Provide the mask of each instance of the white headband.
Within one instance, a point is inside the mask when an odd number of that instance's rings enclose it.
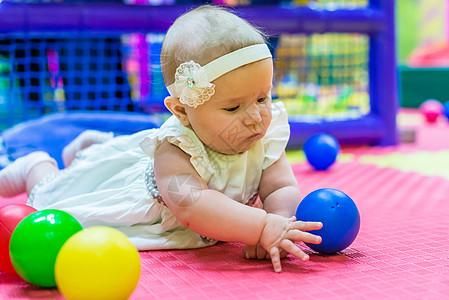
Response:
[[[176,69],[175,78],[175,82],[169,86],[167,88],[171,96],[179,98],[181,103],[186,104],[195,108],[208,100],[215,93],[214,89],[215,85],[210,82],[229,72],[240,67],[263,59],[272,57],[269,49],[266,44],[259,44],[245,47],[220,57],[214,60],[202,67],[198,63],[191,61],[183,63]]]

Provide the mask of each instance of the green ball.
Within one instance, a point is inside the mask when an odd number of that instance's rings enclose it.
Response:
[[[64,243],[74,234],[83,229],[82,225],[71,215],[63,211],[52,209],[38,211],[27,216],[18,224],[11,237],[10,244],[10,253],[11,261],[17,273],[25,280],[33,284],[44,287],[52,287],[56,286],[54,270],[57,256]]]

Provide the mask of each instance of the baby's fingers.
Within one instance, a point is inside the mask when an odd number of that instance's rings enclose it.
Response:
[[[303,231],[308,231],[321,229],[323,226],[324,225],[320,222],[313,222],[295,221],[297,222],[293,222],[293,226],[292,227],[293,229],[297,229]]]
[[[299,230],[291,230],[287,232],[286,237],[288,239],[292,241],[299,242],[303,242],[315,244],[320,244],[322,240],[320,236],[312,234],[307,232],[303,232]]]
[[[297,246],[292,242],[289,240],[283,240],[280,245],[281,248],[287,252],[299,258],[304,261],[308,261],[309,260],[309,256],[305,253]]]
[[[271,259],[272,264],[274,268],[274,271],[278,273],[282,271],[279,248],[276,247],[272,247],[269,252]]]

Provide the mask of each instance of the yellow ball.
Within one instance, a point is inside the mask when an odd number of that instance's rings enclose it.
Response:
[[[138,283],[140,272],[140,260],[138,252],[134,246],[123,233],[113,228],[100,226],[89,228],[78,232],[68,239],[61,249],[57,257],[55,267],[55,275],[57,287],[64,296],[70,300],[111,299],[126,299],[131,295]]]

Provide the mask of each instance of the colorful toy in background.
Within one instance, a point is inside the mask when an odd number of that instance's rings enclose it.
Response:
[[[449,83],[449,0],[402,0],[396,1],[397,13],[396,17],[397,29],[397,39],[399,59],[400,65],[398,69],[399,73],[399,88],[400,102],[402,107],[418,108],[426,99],[439,99],[442,101],[449,98],[449,89],[446,88]]]
[[[428,123],[433,123],[437,122],[440,116],[444,116],[448,122],[449,120],[449,101],[442,103],[438,100],[434,99],[428,99],[422,103],[419,108],[420,111],[423,116]]]
[[[412,67],[449,67],[449,0],[414,0],[416,10],[418,14],[417,30],[418,44],[414,50],[410,54],[407,60],[407,64]]]
[[[410,54],[407,59],[407,65],[418,73],[419,82],[411,83],[416,87],[416,91],[410,92],[417,96],[420,111],[427,123],[436,123],[441,115],[449,119],[446,108],[449,104],[438,101],[449,96],[445,83],[444,78],[447,78],[449,63],[449,1],[433,0],[414,0],[417,7],[417,30],[418,44]],[[408,98],[412,98],[412,94],[403,100],[410,102]],[[436,78],[442,78],[440,83]],[[409,90],[415,88],[410,86]],[[429,98],[422,102],[420,101]],[[423,91],[418,93],[417,91]]]
[[[444,107],[442,103],[437,100],[433,99],[428,99],[421,104],[419,109],[422,115],[424,116],[425,120],[429,123],[435,123],[440,115],[444,114]]]
[[[305,197],[300,203],[297,209],[296,214],[297,220],[306,221],[318,221],[323,223],[323,227],[319,230],[309,232],[323,237],[321,244],[312,244],[306,243],[307,246],[316,251],[325,254],[331,254],[336,253],[345,249],[351,245],[357,236],[360,228],[360,215],[357,207],[353,200],[347,195],[339,190],[328,188],[324,188],[312,192]]]
[[[337,157],[340,150],[340,146],[337,140],[332,136],[328,134],[322,133],[314,135],[307,139],[303,146],[303,150],[308,162],[314,169],[319,171],[326,170],[335,162]]]
[[[164,102],[165,97],[169,96],[168,90],[166,89],[163,77],[161,68],[160,55],[162,48],[163,40],[165,36],[164,34],[158,34],[154,33],[152,34],[147,34],[146,40],[149,46],[149,60],[150,66],[149,68],[151,76],[150,93],[151,99],[148,99],[147,103],[143,104],[143,107],[146,108],[146,111],[161,112],[169,112],[165,107]]]
[[[436,123],[438,120],[440,116],[444,116],[449,123],[449,101],[442,103],[438,100],[434,99],[428,99],[422,103],[419,108],[420,111],[423,116],[428,123]]]
[[[139,101],[142,99],[146,99],[149,95],[149,90],[148,83],[150,79],[147,66],[148,66],[148,49],[144,34],[137,33],[135,34],[124,35],[122,38],[122,43],[128,46],[124,56],[125,63],[124,64],[131,89],[131,98],[135,101]]]
[[[123,44],[128,46],[128,50],[124,57],[125,66],[128,76],[128,80],[131,87],[131,99],[141,107],[143,111],[151,113],[166,112],[164,101],[165,97],[169,95],[165,87],[161,69],[160,58],[160,54],[163,40],[165,35],[161,33],[151,33],[147,34],[130,34],[122,37]]]
[[[368,0],[310,0],[310,2],[315,2],[318,4],[325,5],[329,5],[334,7],[338,6],[339,7],[366,7],[368,4]]]
[[[359,34],[328,33],[308,35],[301,34],[289,35],[281,35],[276,51],[275,72],[275,85],[272,97],[283,100],[290,115],[307,117],[311,115],[329,119],[355,119],[367,115],[370,111],[368,77],[368,51],[369,45],[367,36]]]
[[[136,33],[122,36],[122,42],[128,49],[127,53],[124,57],[124,63],[131,89],[131,99],[140,106],[144,112],[153,113],[167,112],[164,103],[165,97],[169,95],[165,87],[161,69],[160,56],[163,41],[165,34],[153,32],[148,34]],[[176,2],[178,4],[183,4],[178,1],[172,0],[126,0],[124,3],[138,5],[172,5]]]
[[[17,274],[11,262],[9,248],[11,237],[14,231],[17,226],[24,218],[32,213],[36,212],[36,209],[30,206],[21,204],[10,204],[12,205],[7,205],[0,208],[0,271],[10,273]]]
[[[44,100],[49,100],[54,102],[49,106],[53,106],[51,111],[62,112],[66,110],[64,100],[65,102],[65,94],[63,80],[62,76],[60,74],[60,65],[58,52],[53,49],[47,49],[46,53],[48,61],[48,70],[51,74],[50,81],[50,85],[52,89],[51,97],[44,96]]]
[[[4,56],[0,55],[0,118],[4,118],[7,116],[8,112],[8,92],[10,84],[9,74],[10,72],[10,65],[9,65],[7,60]]]
[[[449,101],[448,101],[443,104],[445,117],[449,120]]]
[[[434,44],[424,45],[414,50],[410,55],[407,61],[407,64],[412,67],[449,67],[449,42],[444,41]]]
[[[139,279],[140,271],[140,260],[138,252],[134,246],[123,233],[116,229],[100,226],[85,229],[75,234],[67,240],[61,249],[56,260],[55,271],[56,281],[58,288],[63,295],[68,299],[92,300],[97,299],[127,299],[132,293],[136,287]]]
[[[0,208],[0,271],[12,273],[16,272],[22,279],[33,284],[44,287],[52,287],[57,286],[61,293],[68,299],[127,299],[137,286],[140,274],[140,258],[137,250],[124,234],[115,229],[101,226],[84,229],[78,221],[68,213],[60,210],[50,209],[38,211],[28,205],[14,204]]]

